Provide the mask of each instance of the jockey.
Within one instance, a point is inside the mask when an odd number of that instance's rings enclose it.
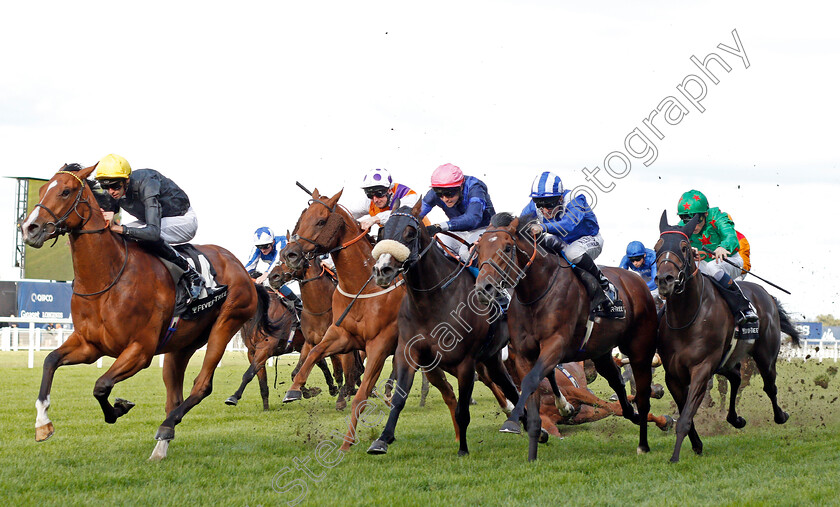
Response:
[[[522,217],[530,217],[533,222],[530,227],[533,234],[543,234],[541,245],[566,258],[583,283],[590,298],[591,311],[594,315],[611,318],[623,318],[624,314],[623,305],[614,286],[602,273],[593,261],[602,253],[603,241],[597,219],[588,204],[584,195],[572,196],[570,190],[565,190],[560,177],[547,171],[537,176],[533,181],[530,194],[531,200],[522,212]],[[595,279],[587,278],[586,274],[591,275]]]
[[[696,252],[695,257],[700,271],[716,280],[723,289],[721,293],[735,313],[739,325],[750,322],[755,322],[759,319],[751,304],[732,279],[741,275],[743,260],[739,253],[739,241],[731,218],[717,208],[710,208],[706,196],[697,190],[690,190],[682,194],[678,204],[678,214],[681,220],[680,226],[686,225],[695,215],[699,215],[700,219],[693,233],[690,237],[690,241]],[[732,264],[721,261],[728,259]]]
[[[414,207],[419,198],[417,193],[405,185],[393,182],[392,177],[387,169],[377,168],[367,172],[363,178],[361,187],[365,194],[366,199],[348,207],[348,211],[356,218],[363,229],[368,229],[375,224],[383,228],[392,211],[392,205],[396,199],[400,199],[400,206]]]
[[[431,177],[431,189],[423,198],[420,218],[424,217],[436,206],[442,209],[449,219],[445,222],[426,226],[427,230],[431,236],[443,231],[448,231],[454,233],[469,243],[474,243],[486,229],[495,211],[485,183],[472,176],[465,176],[458,166],[448,163],[437,167]],[[441,241],[451,250],[457,253],[465,263],[469,256],[469,248],[456,240],[447,236],[442,236]]]
[[[658,298],[658,288],[655,282],[656,270],[656,256],[654,250],[650,249],[646,249],[642,243],[638,241],[633,241],[628,244],[626,251],[626,255],[622,258],[619,268],[631,270],[639,274],[645,281],[654,299]]]
[[[272,230],[268,227],[259,227],[253,234],[253,247],[248,261],[245,266],[246,271],[254,278],[256,284],[265,284],[273,268],[281,262],[281,256],[279,252],[286,246],[286,238],[282,236],[275,236]],[[302,307],[302,301],[291,289],[284,285],[278,291],[284,296],[282,300],[299,322]],[[261,274],[256,269],[261,261],[268,265]]]
[[[170,245],[185,243],[193,239],[197,230],[197,218],[186,193],[176,184],[157,171],[150,169],[140,169],[133,172],[128,162],[120,155],[110,154],[100,160],[96,168],[96,178],[100,186],[114,201],[114,208],[102,211],[111,231],[136,241],[156,255],[180,268],[192,301],[199,297],[204,283],[198,272]],[[121,208],[139,220],[123,225],[114,222],[114,212]]]

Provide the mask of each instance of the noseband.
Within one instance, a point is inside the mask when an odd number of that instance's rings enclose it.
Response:
[[[491,258],[483,262],[479,266],[479,271],[488,264],[506,280],[515,278],[516,282],[511,285],[511,289],[521,280],[534,261],[538,252],[536,235],[534,239],[533,251],[527,263],[523,268],[519,268],[514,259],[507,263],[510,268],[511,264],[518,272],[518,276],[514,277],[512,276]],[[511,232],[503,228],[497,228],[493,229],[488,229],[482,234],[493,233],[503,233],[509,235],[516,250],[527,255],[527,253],[516,245],[516,238]],[[502,252],[503,255],[507,256]]]
[[[82,195],[85,188],[85,181],[72,172],[60,170],[55,174],[67,174],[73,176],[81,185],[75,197],[73,205],[67,211],[60,219],[52,210],[40,203],[36,204],[34,208],[41,208],[51,215],[54,220],[53,222],[48,222],[44,225],[45,229],[51,226],[54,230],[47,236],[55,234],[56,242],[58,237],[71,231],[80,234],[103,232],[107,227],[100,229],[87,231],[81,230],[92,217],[92,209],[88,200],[82,200]],[[66,222],[73,212],[83,221],[78,227],[72,229],[66,226]],[[81,215],[78,211],[79,204],[85,204],[88,208],[90,212],[87,217]]]
[[[674,265],[678,271],[678,275],[674,293],[679,294],[685,290],[688,280],[694,277],[699,269],[698,266],[693,273],[688,274],[688,264],[687,260],[676,252],[671,250],[668,250],[656,256],[656,261],[657,265],[661,262],[663,263],[668,262]],[[660,234],[660,238],[666,234],[679,234],[684,237],[690,245],[690,239],[686,234],[681,231],[665,231]],[[671,256],[672,254],[680,263],[678,264]]]

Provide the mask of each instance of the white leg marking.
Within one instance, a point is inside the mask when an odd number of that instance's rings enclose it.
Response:
[[[563,417],[568,417],[574,413],[574,406],[569,403],[566,399],[561,392],[559,397],[556,397],[556,405],[558,410]]]
[[[42,403],[40,400],[36,400],[35,404],[37,412],[35,427],[38,428],[46,425],[51,422],[47,415],[47,411],[50,406],[50,398],[48,394],[45,402]]]
[[[510,416],[515,407],[515,406],[511,401],[506,399],[506,408],[504,409],[503,410],[507,416]]]
[[[149,458],[149,461],[159,461],[164,459],[167,455],[169,443],[171,441],[165,440],[158,440],[151,455]]]

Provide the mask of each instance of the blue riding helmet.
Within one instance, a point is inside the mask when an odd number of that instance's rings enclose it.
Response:
[[[549,171],[545,171],[536,177],[532,184],[530,196],[532,198],[536,198],[555,197],[562,196],[564,192],[563,184],[559,176]]]
[[[628,244],[626,251],[627,258],[638,257],[644,257],[646,253],[646,250],[643,244],[639,241],[633,241]]]

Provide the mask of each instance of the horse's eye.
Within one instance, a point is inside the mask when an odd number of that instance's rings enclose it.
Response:
[[[513,246],[509,244],[504,247],[504,252],[507,253],[511,253],[513,249]]]
[[[326,224],[326,220],[324,219],[320,219],[317,223],[316,225],[320,227],[322,227]]]
[[[70,190],[69,188],[65,188],[61,193],[60,195],[61,197],[65,197],[69,196],[71,191]]]

